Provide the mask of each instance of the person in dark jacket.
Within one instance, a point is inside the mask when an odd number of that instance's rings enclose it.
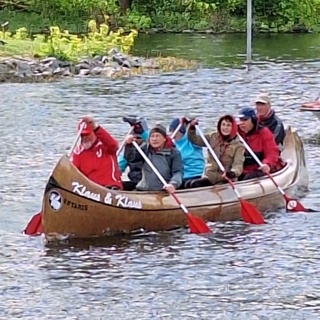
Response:
[[[141,180],[142,176],[141,170],[143,163],[140,158],[136,160],[138,161],[127,162],[124,156],[124,153],[121,153],[118,157],[118,162],[121,173],[123,173],[129,166],[129,171],[127,175],[129,180],[122,181],[123,189],[127,191],[131,191],[135,189],[138,182]],[[139,117],[131,117],[128,122],[126,117],[124,118],[133,128],[133,134],[134,138],[138,145],[143,146],[147,142],[148,138],[148,127],[146,119],[142,117],[138,118]]]
[[[247,150],[245,152],[245,158],[243,172],[238,180],[245,180],[260,177],[268,173],[274,172],[282,168],[279,156],[279,149],[270,130],[266,127],[259,125],[257,116],[255,110],[252,108],[243,108],[240,110],[239,121],[240,119],[239,128],[239,133],[259,159],[264,164],[260,167]]]
[[[142,146],[141,148],[168,184],[166,188],[165,188],[168,193],[174,193],[176,189],[180,187],[183,177],[183,166],[180,153],[174,146],[171,138],[167,136],[166,130],[162,125],[158,124],[150,130],[149,135],[148,143]],[[128,163],[137,162],[142,162],[142,177],[136,186],[136,189],[142,191],[159,191],[164,189],[164,186],[150,167],[132,144],[134,137],[133,135],[129,135],[126,139],[126,145],[124,155],[125,158]]]
[[[255,102],[256,111],[260,125],[268,128],[272,133],[274,137],[276,142],[280,149],[280,151],[282,150],[285,136],[285,131],[284,126],[282,122],[276,115],[275,111],[271,107],[271,101],[268,95],[264,94],[261,94],[256,97]]]

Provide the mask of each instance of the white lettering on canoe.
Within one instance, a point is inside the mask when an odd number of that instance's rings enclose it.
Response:
[[[100,202],[101,198],[101,196],[99,193],[95,193],[88,190],[86,186],[74,181],[73,183],[72,181],[73,192],[80,195],[81,196]],[[117,201],[116,206],[126,208],[130,208],[141,209],[142,205],[141,201],[136,201],[130,200],[127,196],[119,194],[114,196]],[[107,204],[112,205],[113,196],[111,192],[108,192],[105,196],[103,200],[104,203]]]
[[[112,202],[112,193],[108,192],[105,197],[104,199],[104,203],[106,204],[110,204],[111,206]]]
[[[130,200],[124,195],[119,194],[115,196],[115,198],[117,201],[117,202],[116,206],[121,207],[128,208],[132,208],[141,209],[142,207],[142,205],[140,201],[134,201]]]
[[[101,196],[100,194],[91,192],[92,191],[87,190],[87,187],[77,182],[72,182],[73,190],[73,192],[82,196],[86,197],[90,199],[95,200],[100,202]]]

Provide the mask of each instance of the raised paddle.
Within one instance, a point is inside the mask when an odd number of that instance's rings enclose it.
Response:
[[[175,137],[176,135],[179,131],[182,125],[180,122],[174,131],[170,136],[173,141],[175,141]]]
[[[42,223],[41,210],[39,213],[35,214],[29,222],[23,233],[27,235],[34,236],[39,235],[43,232],[42,227]],[[73,144],[69,152],[68,157],[70,158],[74,149],[76,146],[80,137],[81,133],[87,123],[83,122],[80,125],[80,126]]]
[[[206,233],[211,233],[211,231],[205,223],[204,221],[199,218],[192,215],[189,211],[180,201],[176,195],[176,194],[173,193],[169,195],[171,195],[180,207],[187,218],[189,227],[191,233],[201,234]],[[156,175],[166,188],[168,184],[164,179],[159,172],[136,142],[134,140],[132,143],[137,150]]]
[[[225,177],[225,178],[231,186],[239,200],[241,205],[241,215],[244,222],[255,224],[263,224],[264,220],[261,214],[253,205],[246,201],[241,197],[232,180],[227,177]],[[196,124],[196,128],[200,136],[204,142],[208,149],[210,153],[216,162],[219,168],[224,174],[226,171],[223,165],[205,137],[201,129]]]
[[[117,151],[116,155],[119,156],[119,155],[124,147],[125,145],[125,138],[133,132],[134,128],[134,126],[131,126],[130,129],[126,135],[120,146]]]
[[[310,209],[306,209],[297,199],[292,199],[288,197],[284,191],[277,183],[273,178],[270,173],[266,173],[266,174],[271,180],[278,190],[282,195],[285,200],[286,204],[286,210],[289,212],[311,212],[314,210]],[[259,158],[256,155],[250,147],[246,142],[241,136],[239,133],[237,134],[240,140],[246,149],[251,155],[260,167],[263,165]]]

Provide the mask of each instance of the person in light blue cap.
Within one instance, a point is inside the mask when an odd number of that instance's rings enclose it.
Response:
[[[129,167],[128,177],[130,181],[122,181],[123,186],[123,190],[130,191],[134,190],[137,184],[141,180],[142,176],[141,170],[143,162],[127,162],[124,156],[124,153],[121,153],[118,157],[118,163],[121,174]],[[148,129],[148,125],[146,119],[142,117],[138,118],[139,117],[124,117],[122,121],[127,122],[133,127],[133,135],[137,143],[141,146],[147,142],[149,136]]]
[[[179,130],[173,139],[176,147],[180,152],[183,164],[184,170],[183,182],[181,188],[188,188],[188,183],[195,179],[201,178],[204,170],[205,161],[204,158],[202,147],[199,147],[193,144],[188,140],[186,132],[187,123],[183,121],[184,117],[181,118],[181,121],[177,116],[171,120],[169,127],[169,131],[171,135],[182,121],[182,124]]]

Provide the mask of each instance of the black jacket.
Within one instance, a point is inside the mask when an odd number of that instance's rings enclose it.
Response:
[[[279,146],[279,144],[283,145],[283,143],[285,136],[285,131],[284,126],[281,120],[275,115],[275,111],[273,110],[272,109],[270,116],[266,119],[258,121],[260,122],[258,123],[264,127],[266,127],[272,132],[276,142]]]

